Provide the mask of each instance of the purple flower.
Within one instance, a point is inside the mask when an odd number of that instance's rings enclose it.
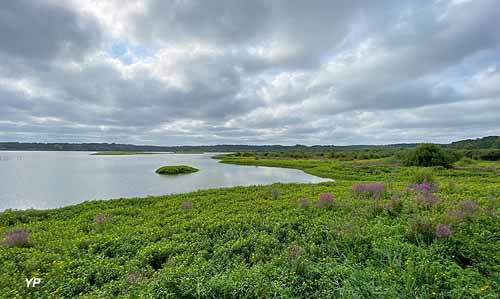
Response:
[[[456,220],[462,220],[466,217],[465,213],[461,210],[457,210],[455,211],[451,211],[448,213],[449,217],[454,218]]]
[[[461,205],[461,209],[464,213],[468,215],[472,215],[475,211],[477,207],[477,203],[476,202],[471,200],[466,200],[468,201],[464,201]]]
[[[470,219],[476,210],[477,209],[477,205],[476,201],[468,200],[461,203],[456,210],[449,213],[449,216],[456,219],[457,220],[461,220],[465,219],[470,220]]]
[[[29,239],[30,233],[27,229],[23,228],[19,228],[21,229],[16,229],[11,231],[7,233],[2,243],[8,247],[21,247],[29,245]]]
[[[333,196],[330,192],[326,192],[321,194],[317,203],[316,202],[316,207],[321,208],[329,206],[334,203],[333,202],[334,197]]]
[[[192,202],[188,201],[184,202],[182,202],[181,207],[183,210],[192,209],[193,205]]]
[[[417,183],[412,186],[411,185],[408,189],[408,191],[419,192],[435,192],[439,189],[438,188],[437,184],[433,182],[431,183],[426,180],[425,180],[421,183]]]
[[[417,196],[417,201],[421,204],[427,207],[431,207],[432,206],[439,201],[440,201],[440,197],[429,192],[423,192]]]
[[[453,235],[453,231],[448,225],[442,224],[437,224],[435,234],[437,238],[448,237]]]
[[[102,224],[108,219],[107,215],[103,214],[97,214],[95,217],[95,222],[98,224]]]
[[[353,191],[358,195],[367,195],[371,197],[373,199],[378,199],[384,191],[385,189],[385,185],[381,183],[372,183],[370,184],[358,184],[353,186]]]
[[[435,227],[433,223],[429,219],[421,218],[415,218],[411,220],[410,225],[409,237],[415,241],[419,240],[423,240],[425,243],[430,244],[435,237]]]

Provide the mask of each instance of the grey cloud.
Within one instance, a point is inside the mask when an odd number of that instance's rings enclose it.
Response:
[[[146,9],[144,13],[137,13],[134,17],[137,24],[135,28],[138,38],[153,41],[175,42],[184,41],[203,41],[209,43],[221,43],[238,44],[242,42],[250,42],[260,34],[262,28],[266,27],[266,22],[268,21],[269,11],[266,7],[266,1],[235,1],[227,0],[214,2],[202,1],[149,1],[145,2]]]
[[[200,1],[167,1],[151,0],[146,2],[144,11],[133,13],[131,19],[136,39],[156,45],[195,42],[231,48],[262,48],[271,52],[271,58],[267,56],[260,58],[284,69],[295,66],[306,67],[316,66],[338,46],[339,47],[348,34],[350,27],[356,19],[362,17],[369,25],[388,26],[386,18],[377,15],[386,11],[388,7],[404,6],[407,1],[377,1],[376,5],[362,1],[324,1],[320,0],[306,1],[295,0],[263,1],[218,1],[214,2]]]
[[[53,2],[37,0],[33,1],[21,0],[14,1],[3,1],[0,13],[0,56],[3,62],[13,58],[18,63],[28,63],[32,65],[39,64],[44,65],[53,60],[61,57],[79,59],[88,51],[98,47],[102,37],[102,33],[95,19],[91,16],[78,14],[62,4],[57,4]]]
[[[402,25],[386,32],[379,32],[374,38],[374,44],[363,57],[349,60],[347,66],[326,71],[322,75],[322,82],[313,89],[314,94],[324,94],[331,87],[336,91],[329,97],[332,103],[339,102],[323,109],[322,113],[336,113],[356,109],[396,109],[408,107],[417,107],[467,99],[466,95],[446,82],[454,75],[448,71],[453,67],[462,68],[465,59],[479,53],[499,49],[500,37],[495,31],[487,29],[498,27],[498,12],[500,8],[498,1],[470,1],[459,7],[452,6],[448,9],[445,20],[438,21],[440,11],[436,12],[434,7],[420,9],[406,17]]]

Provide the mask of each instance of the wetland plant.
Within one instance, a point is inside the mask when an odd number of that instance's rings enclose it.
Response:
[[[385,185],[381,183],[370,183],[368,184],[358,184],[353,186],[353,190],[356,195],[360,197],[369,197],[373,199],[377,199],[380,198],[385,191]]]
[[[26,247],[30,245],[29,236],[30,238],[30,233],[27,229],[23,228],[20,228],[7,232],[2,244],[8,247]]]

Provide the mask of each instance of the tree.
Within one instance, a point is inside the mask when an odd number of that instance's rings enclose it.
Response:
[[[421,144],[415,149],[407,152],[403,159],[403,163],[407,166],[420,166],[424,167],[441,166],[448,168],[452,166],[451,165],[458,157],[444,150],[440,146],[433,144]]]

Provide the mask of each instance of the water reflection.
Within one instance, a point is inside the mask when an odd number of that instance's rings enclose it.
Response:
[[[210,157],[214,154],[176,154],[113,156],[95,156],[85,152],[0,152],[0,210],[33,208],[40,209],[59,207],[93,199],[106,199],[124,197],[137,197],[194,191],[200,189],[246,185],[268,184],[276,182],[305,182],[315,183],[327,180],[309,175],[299,170],[266,167],[242,166],[222,164]],[[158,166],[184,164],[201,169],[196,173],[178,176],[160,176],[153,172]]]

